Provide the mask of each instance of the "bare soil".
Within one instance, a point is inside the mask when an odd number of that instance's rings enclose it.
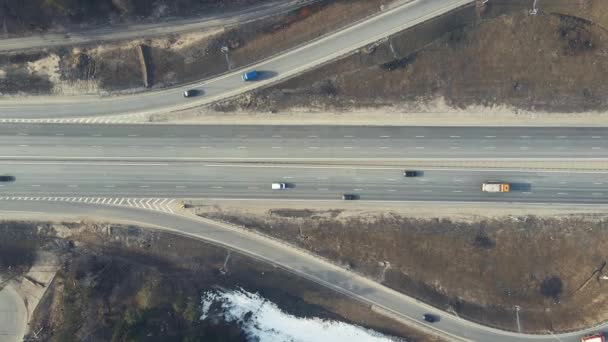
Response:
[[[367,306],[277,268],[231,251],[196,240],[158,231],[142,229],[138,227],[84,222],[75,223],[31,223],[3,222],[0,226],[2,243],[17,242],[12,250],[0,249],[1,273],[11,270],[26,270],[36,252],[42,248],[55,253],[61,261],[61,267],[34,314],[29,326],[29,341],[195,341],[246,341],[238,323],[199,321],[202,292],[216,288],[234,289],[239,287],[251,292],[256,292],[277,304],[282,310],[300,317],[312,316],[349,322],[363,326],[391,335],[406,337],[412,341],[430,341],[434,340],[374,312]]]
[[[607,221],[605,213],[577,215],[564,213],[560,216],[483,216],[483,210],[472,211],[466,218],[454,220],[444,217],[412,214],[405,216],[396,211],[377,209],[360,210],[341,208],[310,209],[278,206],[272,209],[251,208],[239,206],[202,205],[194,211],[201,216],[233,223],[300,247],[374,279],[383,284],[465,318],[507,330],[517,330],[514,307],[519,305],[522,330],[528,332],[540,333],[576,330],[608,320],[608,314],[600,308],[608,302],[602,277],[608,271],[605,267],[608,254],[602,246],[608,241]]]
[[[433,105],[438,102],[455,109],[504,107],[514,111],[571,112],[606,111],[608,107],[608,87],[604,81],[605,70],[608,70],[608,38],[607,23],[608,3],[600,0],[580,1],[540,1],[538,15],[529,15],[532,1],[490,1],[485,8],[468,7],[435,19],[391,37],[387,41],[367,47],[347,57],[268,88],[247,94],[214,107],[218,111],[242,110],[278,114],[295,110],[307,111],[348,111],[354,108],[398,108],[403,112],[433,112],[441,110]]]
[[[325,0],[288,13],[220,30],[179,34],[153,39],[137,40],[92,46],[53,49],[45,53],[31,52],[0,56],[0,94],[54,93],[64,95],[143,91],[143,79],[136,48],[143,43],[149,50],[149,73],[151,77],[152,88],[162,88],[204,79],[247,65],[297,46],[379,11],[381,5],[390,3],[390,0]],[[28,66],[44,63],[49,56],[56,58],[56,63],[49,68],[29,73],[21,70],[32,70]],[[31,83],[40,79],[36,84],[20,85],[18,80],[23,77]],[[225,47],[229,49],[225,54],[221,49]]]

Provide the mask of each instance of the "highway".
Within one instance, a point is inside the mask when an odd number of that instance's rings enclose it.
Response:
[[[124,207],[112,207],[101,205],[93,206],[81,203],[2,201],[1,217],[24,217],[45,220],[56,216],[65,221],[68,217],[79,221],[84,217],[106,221],[127,222],[162,229],[187,235],[225,246],[251,256],[277,265],[306,278],[345,294],[389,311],[406,320],[412,320],[460,341],[491,341],[495,342],[524,341],[553,342],[557,340],[564,342],[579,342],[581,336],[589,333],[608,329],[608,324],[577,332],[553,335],[529,335],[507,332],[479,325],[443,312],[360,276],[345,269],[335,266],[309,254],[300,252],[284,245],[241,230],[237,230],[221,224],[195,218]],[[441,316],[440,322],[428,324],[421,320],[423,313],[434,313]]]
[[[340,200],[343,193],[359,194],[361,200],[374,201],[409,201],[559,203],[599,204],[608,203],[608,172],[549,172],[503,171],[459,169],[443,170],[425,170],[423,177],[403,178],[402,169],[377,167],[256,165],[188,163],[85,162],[26,162],[0,161],[0,167],[5,173],[16,175],[16,182],[0,184],[0,196],[116,197],[219,198],[243,199]],[[505,181],[511,183],[511,192],[503,194],[482,193],[480,188],[483,181]],[[283,182],[289,184],[289,189],[283,191],[271,190],[271,182]]]
[[[373,42],[464,5],[472,3],[474,0],[417,0],[384,12],[374,17],[300,47],[261,62],[248,68],[260,71],[261,79],[255,82],[242,82],[241,77],[242,71],[236,71],[196,84],[126,96],[100,98],[95,96],[57,98],[51,97],[9,98],[5,97],[0,99],[0,118],[55,118],[78,117],[133,113],[154,113],[194,107],[245,92],[281,79],[292,76],[334,59]],[[201,89],[203,95],[186,99],[182,95],[183,91],[192,88]]]
[[[468,158],[487,159],[527,158],[535,160],[548,159],[608,159],[608,128],[536,128],[514,127],[374,127],[346,126],[201,126],[167,125],[60,125],[0,124],[0,160],[61,160],[80,159],[97,160],[212,161],[276,161],[289,160],[312,161],[367,160],[390,160],[403,161],[415,159],[460,160]]]
[[[293,10],[319,0],[284,0],[265,3],[232,12],[224,12],[192,18],[167,20],[160,22],[137,24],[125,24],[74,31],[64,32],[52,32],[24,37],[0,39],[0,52],[37,49],[83,44],[89,44],[100,41],[110,41],[130,39],[152,36],[158,36],[191,31],[202,30],[233,25]]]

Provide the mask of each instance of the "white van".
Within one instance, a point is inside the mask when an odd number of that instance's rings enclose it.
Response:
[[[287,189],[287,184],[285,183],[272,183],[272,189],[275,190],[282,190]]]

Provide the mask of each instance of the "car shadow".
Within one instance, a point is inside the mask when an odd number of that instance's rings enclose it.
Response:
[[[274,71],[269,71],[263,70],[261,71],[257,71],[258,75],[258,77],[256,80],[260,81],[261,80],[267,80],[277,76],[278,74],[278,72]]]
[[[204,91],[200,89],[188,89],[188,91],[190,95],[188,96],[189,98],[194,97],[196,97],[204,95]]]

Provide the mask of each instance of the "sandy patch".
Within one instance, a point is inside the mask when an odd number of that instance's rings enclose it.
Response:
[[[60,74],[59,65],[60,57],[55,54],[51,54],[44,58],[31,62],[27,62],[27,69],[31,74],[46,75],[51,82],[55,83],[60,81]]]
[[[464,222],[472,222],[481,220],[511,216],[516,217],[530,215],[551,218],[565,218],[573,216],[582,215],[590,219],[599,219],[608,218],[608,210],[606,206],[546,205],[497,204],[491,203],[486,204],[416,203],[388,203],[363,202],[317,201],[319,202],[297,201],[282,202],[274,200],[256,201],[224,200],[185,200],[186,207],[191,207],[185,209],[197,214],[221,211],[231,211],[240,212],[248,215],[263,216],[268,215],[269,211],[274,209],[313,210],[318,217],[329,217],[341,219],[347,219],[351,217],[367,217],[390,213],[394,213],[407,217],[424,218],[448,218],[455,221]]]
[[[164,48],[165,49],[178,50],[194,46],[211,37],[221,34],[225,32],[225,28],[221,28],[217,29],[211,29],[203,31],[192,32],[158,38],[147,39],[145,42],[152,47]],[[134,41],[133,44],[137,43],[143,41]]]
[[[440,105],[432,107],[428,104],[424,110],[415,110],[409,107],[353,108],[347,110],[333,111],[313,111],[302,108],[294,108],[277,112],[262,112],[238,110],[233,112],[217,112],[206,107],[193,109],[167,114],[154,115],[149,119],[154,122],[161,122],[166,121],[174,123],[193,124],[214,124],[283,125],[365,125],[388,126],[537,126],[547,127],[564,126],[608,126],[608,112],[565,113],[531,112],[496,106],[492,107],[475,106],[462,109],[444,108]],[[441,100],[435,102],[442,104]]]

